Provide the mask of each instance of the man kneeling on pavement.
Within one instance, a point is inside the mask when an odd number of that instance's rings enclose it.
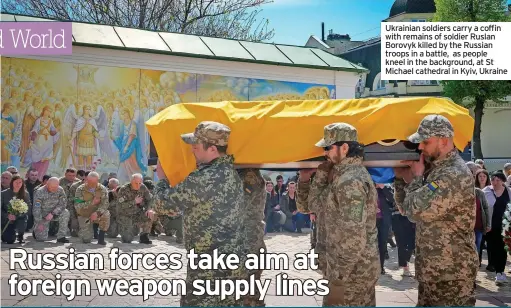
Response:
[[[106,187],[99,183],[100,175],[96,172],[90,172],[87,177],[86,182],[78,187],[75,194],[75,201],[74,205],[78,216],[79,232],[79,236],[84,243],[90,243],[93,237],[93,231],[92,224],[96,222],[99,226],[98,244],[103,245],[107,245],[104,240],[105,234],[109,227],[110,221],[110,213],[108,210],[109,205],[108,194]]]
[[[62,243],[67,243],[70,241],[65,237],[68,231],[68,225],[70,214],[66,207],[66,196],[63,188],[59,186],[59,178],[53,177],[48,180],[46,185],[37,189],[34,195],[33,215],[34,219],[34,226],[33,236],[38,241],[44,241],[48,239],[48,235],[50,224],[50,222],[56,218],[59,224],[57,236],[57,242]]]

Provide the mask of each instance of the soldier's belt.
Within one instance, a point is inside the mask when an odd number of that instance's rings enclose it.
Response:
[[[80,216],[86,217],[90,217],[90,215],[98,210],[99,207],[94,207],[90,208],[86,208],[76,209],[77,214]]]

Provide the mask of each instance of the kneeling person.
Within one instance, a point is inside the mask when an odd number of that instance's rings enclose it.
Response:
[[[46,186],[39,187],[34,194],[34,204],[33,208],[34,226],[34,238],[38,241],[47,241],[50,224],[51,221],[57,218],[59,226],[57,236],[57,242],[64,243],[70,242],[66,238],[68,230],[68,224],[70,216],[69,212],[66,208],[66,196],[63,188],[59,186],[59,178],[53,177],[47,180]]]
[[[108,198],[108,192],[106,188],[99,183],[99,174],[91,171],[87,177],[86,182],[78,187],[75,194],[75,208],[78,216],[79,230],[79,236],[84,243],[90,243],[93,237],[93,231],[92,224],[95,223],[99,224],[99,229],[98,244],[103,245],[107,245],[104,240],[105,234],[109,227],[110,221],[110,214],[108,210],[109,203]]]
[[[122,240],[125,243],[131,243],[134,237],[133,232],[133,227],[136,226],[138,231],[142,227],[142,232],[140,235],[140,243],[151,244],[148,236],[152,225],[152,219],[148,218],[148,213],[152,206],[152,196],[147,187],[142,183],[143,179],[142,174],[133,174],[130,182],[120,187],[118,191],[118,214],[117,221]]]

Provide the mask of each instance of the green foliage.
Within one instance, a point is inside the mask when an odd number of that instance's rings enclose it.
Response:
[[[511,19],[505,13],[507,10],[507,0],[435,0],[436,8],[436,12],[433,18],[433,22],[499,22],[508,21]]]
[[[441,81],[444,91],[444,95],[451,98],[455,102],[468,108],[474,108],[477,99],[480,98],[484,101],[491,100],[497,103],[509,103],[511,102],[503,100],[506,96],[511,95],[511,81],[499,81],[459,80],[454,81]]]
[[[484,107],[484,103],[491,100],[497,103],[511,103],[508,101],[504,101],[505,97],[511,95],[511,81],[490,81],[468,80],[455,80],[451,81],[442,81],[445,96],[452,98],[455,102],[468,108],[474,108],[476,122],[475,123],[473,139],[473,144],[474,156],[477,158],[483,158],[480,136],[482,119]],[[435,0],[436,8],[436,12],[433,18],[433,22],[500,22],[511,21],[511,15],[506,15],[507,7],[507,0]]]

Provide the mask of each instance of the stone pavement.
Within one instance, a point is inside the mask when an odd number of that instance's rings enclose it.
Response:
[[[109,279],[123,278],[128,279],[181,279],[185,277],[185,269],[177,270],[106,270],[108,266],[107,256],[111,248],[118,247],[121,253],[178,253],[186,254],[183,245],[175,243],[175,238],[167,236],[152,238],[153,245],[143,245],[136,242],[129,244],[121,243],[119,238],[113,240],[109,239],[106,247],[93,244],[82,244],[75,238],[71,238],[71,243],[63,245],[56,243],[55,238],[50,242],[42,243],[34,242],[31,235],[26,235],[27,243],[22,246],[28,252],[50,252],[54,253],[63,252],[67,253],[69,247],[75,248],[76,252],[91,252],[103,254],[106,262],[104,271],[69,270],[9,270],[9,249],[20,245],[2,245],[1,252],[1,306],[157,306],[179,306],[179,297],[155,295],[144,302],[140,296],[99,296],[95,283],[91,283],[92,289],[90,296],[78,296],[70,302],[63,296],[46,296],[42,294],[25,296],[17,295],[12,297],[9,293],[8,280],[11,274],[18,273],[22,278],[29,279],[53,278],[58,273],[62,274],[62,279],[70,278],[91,280],[100,278]],[[274,233],[266,235],[266,245],[269,252],[285,252],[289,257],[291,263],[289,271],[271,270],[263,272],[263,279],[273,279],[265,300],[267,306],[321,306],[322,300],[321,296],[275,296],[275,277],[284,271],[292,279],[321,279],[321,275],[313,270],[296,270],[292,265],[296,253],[309,252],[309,234]],[[417,299],[417,283],[412,277],[402,277],[397,269],[397,250],[389,247],[390,258],[386,263],[387,273],[380,278],[376,291],[377,295],[377,306],[415,306]],[[477,283],[477,306],[506,306],[511,305],[511,293],[510,284],[499,288],[494,284],[494,273],[486,273],[484,264],[478,274]],[[411,263],[412,273],[414,268]]]

